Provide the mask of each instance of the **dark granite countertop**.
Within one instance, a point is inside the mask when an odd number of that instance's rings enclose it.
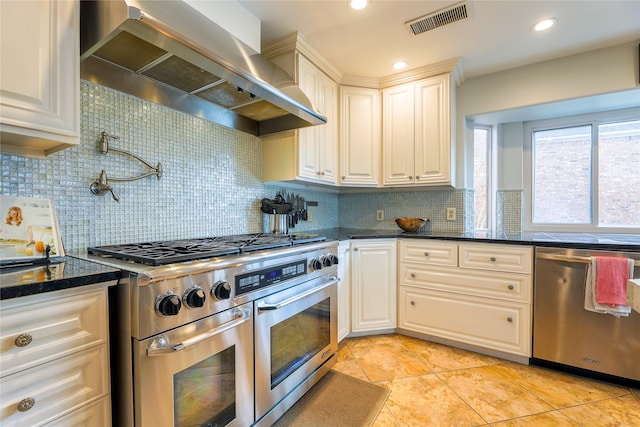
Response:
[[[309,231],[305,234],[316,234],[325,236],[329,239],[342,240],[381,238],[398,238],[431,239],[496,243],[553,247],[610,250],[640,251],[640,234],[606,234],[584,233],[557,233],[535,232],[509,233],[443,233],[427,231],[409,232],[404,232],[400,230],[381,230],[342,228],[334,228]]]
[[[4,268],[0,271],[0,300],[10,299],[20,297],[99,283],[109,281],[117,281],[120,277],[120,270],[100,264],[89,261],[68,256],[53,259],[51,264],[46,265]]]
[[[301,234],[318,234],[334,240],[344,240],[386,238],[430,239],[495,243],[552,247],[611,250],[640,252],[640,234],[603,234],[581,233],[461,233],[445,233],[422,231],[410,233],[399,230],[382,230],[343,228],[332,228],[308,231]],[[119,279],[121,273],[118,269],[80,258],[66,256],[47,266],[36,266],[9,268],[3,268],[0,274],[0,300],[13,298],[71,288]]]

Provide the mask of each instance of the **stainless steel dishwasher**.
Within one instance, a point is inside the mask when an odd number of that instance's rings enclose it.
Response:
[[[630,316],[617,318],[609,314],[599,314],[584,309],[584,299],[586,272],[592,256],[602,255],[625,257],[635,259],[634,278],[640,277],[640,252],[618,252],[537,247],[535,253],[534,306],[533,331],[533,364],[562,368],[566,367],[589,371],[596,377],[602,374],[608,375],[634,381],[640,381],[640,314],[632,310]]]

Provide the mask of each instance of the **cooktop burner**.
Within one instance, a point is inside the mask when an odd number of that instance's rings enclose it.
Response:
[[[245,234],[208,238],[151,242],[93,247],[87,249],[89,254],[115,258],[132,262],[157,266],[200,259],[224,256],[315,242],[327,240],[325,237],[314,235],[303,235]]]

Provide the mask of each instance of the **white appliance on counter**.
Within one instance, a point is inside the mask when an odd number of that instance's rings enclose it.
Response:
[[[640,279],[632,279],[627,282],[627,303],[632,309],[638,313],[640,313]]]

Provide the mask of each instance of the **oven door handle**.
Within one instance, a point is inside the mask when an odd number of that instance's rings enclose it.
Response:
[[[284,307],[288,305],[304,298],[327,287],[331,286],[339,282],[339,278],[333,276],[330,277],[328,282],[321,286],[315,287],[302,293],[276,303],[270,304],[260,301],[257,306],[257,311],[267,311],[276,310]]]
[[[147,356],[155,356],[159,355],[170,354],[184,350],[197,344],[213,337],[238,326],[251,319],[251,311],[247,309],[236,309],[234,315],[236,318],[204,333],[187,339],[179,343],[172,345],[156,345],[156,340],[151,346],[147,348]]]

